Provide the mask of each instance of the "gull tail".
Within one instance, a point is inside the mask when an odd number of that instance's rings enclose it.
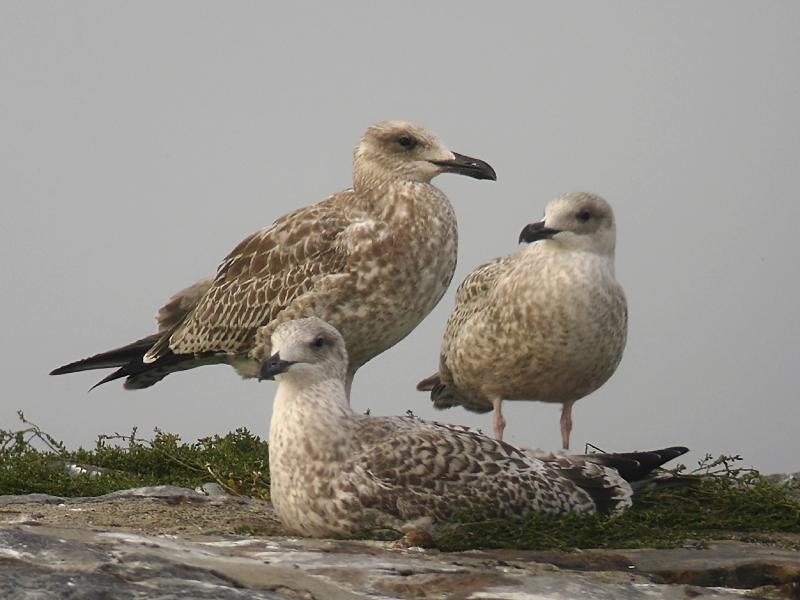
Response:
[[[476,399],[453,384],[446,384],[442,382],[440,373],[437,373],[417,383],[417,390],[422,391],[429,391],[431,400],[436,409],[442,410],[456,406],[461,406],[468,410],[478,413],[492,412],[493,408],[492,404],[487,404]]]
[[[437,385],[441,385],[440,375],[437,373],[419,382],[415,388],[419,391],[432,391]]]

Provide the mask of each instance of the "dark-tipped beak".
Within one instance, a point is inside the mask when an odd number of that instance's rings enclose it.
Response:
[[[519,238],[519,243],[531,243],[539,240],[552,238],[556,234],[560,232],[560,230],[545,227],[544,220],[526,225],[521,232]]]
[[[444,168],[446,172],[450,172],[468,176],[477,179],[481,179],[496,180],[496,174],[493,168],[487,163],[481,160],[462,155],[454,152],[454,160],[430,161],[431,163]]]
[[[294,362],[282,360],[280,357],[278,352],[277,352],[262,363],[259,373],[258,380],[272,380],[277,375],[286,372]]]

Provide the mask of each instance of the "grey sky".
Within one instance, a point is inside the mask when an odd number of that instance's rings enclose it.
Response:
[[[275,384],[241,380],[229,366],[207,367],[173,375],[149,390],[128,392],[117,382],[86,392],[105,372],[48,377],[56,366],[138,339],[156,330],[153,315],[170,295],[213,271],[240,239],[294,209],[350,186],[352,149],[368,125],[390,118],[413,121],[434,130],[452,150],[487,160],[499,173],[496,183],[445,175],[434,180],[456,206],[460,232],[459,266],[453,286],[435,311],[404,341],[361,368],[351,393],[355,410],[400,415],[408,409],[425,418],[472,425],[491,433],[491,417],[454,409],[438,413],[414,385],[437,369],[439,345],[457,284],[480,263],[515,250],[522,226],[540,219],[546,202],[562,193],[586,189],[604,196],[615,209],[618,227],[617,276],[629,297],[629,342],[619,370],[602,389],[574,405],[573,452],[589,442],[612,452],[687,444],[689,466],[705,454],[739,454],[763,472],[800,470],[800,289],[800,100],[800,4],[795,2],[547,3],[320,3],[202,2],[56,3],[7,1],[0,4],[0,164],[2,281],[0,429],[18,428],[17,409],[72,448],[92,445],[98,434],[160,428],[191,440],[245,426],[266,438]],[[559,405],[506,401],[507,442],[558,449]]]

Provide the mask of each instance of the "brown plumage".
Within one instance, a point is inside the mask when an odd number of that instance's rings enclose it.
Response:
[[[495,436],[501,440],[505,423],[501,410],[502,400],[533,400],[562,403],[561,431],[563,448],[569,449],[572,403],[601,387],[618,367],[626,343],[627,307],[625,296],[614,275],[615,223],[612,209],[605,200],[591,193],[572,193],[557,198],[546,206],[544,221],[526,226],[519,239],[531,244],[517,253],[496,259],[476,269],[460,285],[442,343],[439,372],[417,384],[420,391],[430,391],[434,406],[441,409],[459,405],[474,412],[494,411]]]
[[[452,172],[480,179],[496,179],[493,169],[485,162],[450,152],[433,133],[417,125],[403,122],[385,122],[370,127],[357,146],[354,158],[354,187],[336,194],[315,205],[296,210],[242,241],[223,261],[213,281],[203,280],[173,297],[159,313],[159,332],[124,347],[55,369],[52,375],[97,368],[120,367],[99,383],[125,377],[127,389],[147,388],[172,372],[215,363],[229,363],[244,377],[256,377],[262,359],[270,354],[269,340],[273,329],[284,320],[315,315],[333,323],[343,332],[349,353],[348,388],[358,367],[407,336],[441,299],[452,278],[456,263],[457,229],[453,208],[444,194],[429,182],[439,173]]]
[[[260,376],[278,380],[270,428],[270,456],[271,496],[278,516],[287,528],[303,535],[340,537],[371,525],[406,530],[413,527],[428,528],[450,517],[455,508],[472,511],[484,517],[519,521],[536,513],[561,514],[614,513],[629,507],[636,492],[685,485],[695,480],[654,472],[662,464],[688,451],[679,446],[653,452],[575,456],[558,455],[535,449],[519,449],[468,428],[422,421],[412,417],[373,417],[354,413],[345,394],[347,359],[343,339],[334,328],[315,317],[283,323],[272,333],[274,355],[264,362]]]

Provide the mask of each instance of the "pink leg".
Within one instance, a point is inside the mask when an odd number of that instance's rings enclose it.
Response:
[[[501,411],[502,398],[495,398],[493,401],[494,408],[493,425],[496,439],[502,441],[503,434],[506,423]]]
[[[350,402],[350,395],[353,381],[354,377],[354,373],[348,372],[346,377],[345,384],[345,392],[348,402]]]
[[[574,401],[568,401],[563,404],[562,412],[560,421],[563,449],[565,450],[569,450],[569,441],[572,428],[572,421],[571,414],[572,406]]]

